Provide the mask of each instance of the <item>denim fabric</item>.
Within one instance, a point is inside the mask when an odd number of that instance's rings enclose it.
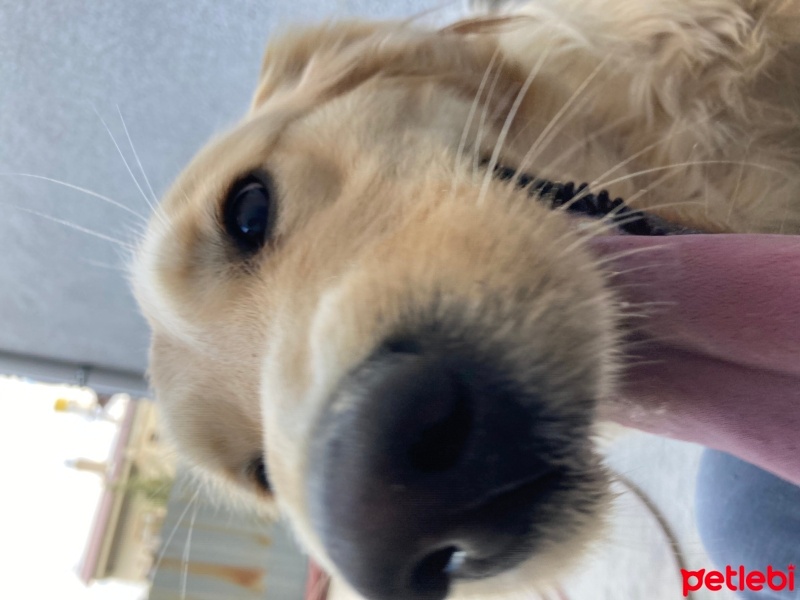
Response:
[[[766,571],[768,565],[785,573],[789,565],[795,565],[795,591],[744,591],[739,593],[744,600],[800,600],[800,515],[800,488],[755,466],[719,451],[706,450],[702,458],[698,475],[696,498],[697,524],[705,547],[717,569],[724,572],[726,566],[730,565],[737,569],[740,564],[748,570]]]

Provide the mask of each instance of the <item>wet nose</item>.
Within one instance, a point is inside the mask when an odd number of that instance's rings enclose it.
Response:
[[[370,600],[441,600],[455,581],[489,576],[511,567],[528,554],[520,544],[532,530],[532,507],[557,481],[559,472],[540,458],[543,453],[536,435],[536,403],[486,358],[474,356],[463,347],[420,343],[412,339],[386,343],[340,382],[320,419],[310,455],[309,502],[312,519],[333,562],[353,587]]]

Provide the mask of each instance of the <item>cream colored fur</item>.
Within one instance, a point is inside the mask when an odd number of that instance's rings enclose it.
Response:
[[[340,23],[289,33],[269,45],[251,111],[230,131],[213,140],[185,169],[159,208],[142,243],[133,277],[136,295],[153,330],[151,377],[170,432],[189,463],[285,515],[312,556],[336,577],[336,569],[309,520],[304,482],[312,427],[330,390],[389,331],[425,315],[446,315],[455,310],[504,348],[504,359],[523,376],[536,371],[552,383],[551,403],[567,403],[576,393],[601,398],[612,393],[620,354],[615,303],[600,267],[583,242],[589,237],[561,212],[549,211],[509,186],[486,176],[479,159],[487,158],[558,181],[588,181],[672,221],[711,232],[800,232],[799,110],[800,1],[728,0],[540,0],[433,31],[408,23]],[[267,170],[277,183],[279,210],[276,241],[244,267],[230,257],[218,216],[229,184],[254,167]],[[456,585],[454,598],[514,594],[557,575],[600,529],[604,510],[599,502],[590,518],[576,514],[553,526],[553,543],[518,569],[486,581]],[[249,459],[265,451],[274,494],[259,493],[245,471]],[[608,488],[603,474],[592,484],[598,493]]]

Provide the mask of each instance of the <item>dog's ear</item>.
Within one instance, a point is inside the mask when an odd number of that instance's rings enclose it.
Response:
[[[257,110],[271,98],[288,93],[303,92],[292,103],[323,100],[344,92],[377,75],[388,77],[433,77],[443,80],[479,81],[497,47],[497,35],[504,27],[517,21],[516,17],[487,17],[462,21],[438,31],[416,27],[410,22],[341,22],[288,33],[270,44],[265,53],[258,86],[250,110]]]
[[[312,76],[312,72],[321,70],[314,68],[314,64],[333,60],[336,56],[340,56],[359,42],[373,35],[387,25],[383,24],[354,21],[341,23],[323,25],[289,32],[269,44],[264,55],[258,83],[251,105],[251,110],[255,110],[267,100],[277,94],[295,89]]]

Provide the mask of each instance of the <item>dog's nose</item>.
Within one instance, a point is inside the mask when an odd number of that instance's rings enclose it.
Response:
[[[539,458],[545,454],[536,435],[536,402],[520,402],[535,392],[521,390],[483,357],[471,356],[462,348],[443,345],[428,347],[407,340],[384,345],[340,382],[320,421],[310,454],[309,505],[313,521],[331,558],[348,582],[369,600],[431,600],[445,598],[454,581],[491,576],[523,560],[531,549],[520,545],[529,535],[536,519],[535,506],[557,482],[559,472]]]

